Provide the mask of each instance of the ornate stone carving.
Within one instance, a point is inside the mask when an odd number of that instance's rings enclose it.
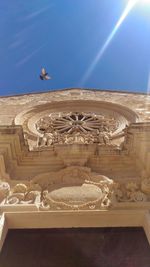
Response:
[[[117,123],[115,119],[112,117],[107,117],[103,115],[98,114],[98,115],[92,113],[76,112],[71,112],[69,113],[60,113],[50,114],[48,117],[44,117],[37,122],[36,125],[38,131],[41,132],[50,132],[55,131],[59,133],[66,133],[81,132],[85,133],[97,130],[101,131],[111,132],[115,131],[117,127]]]
[[[64,187],[60,189],[52,191],[53,192],[43,191],[45,192],[44,197],[42,203],[41,201],[40,209],[45,210],[50,209],[55,210],[60,210],[67,209],[71,210],[98,209],[109,208],[111,205],[111,200],[113,189],[112,191],[112,186],[113,182],[109,178],[109,183],[107,179],[106,180],[97,182],[90,181],[86,180],[81,186],[68,187]]]
[[[150,195],[150,178],[144,178],[141,183],[141,190],[146,194]]]
[[[115,191],[114,195],[115,195],[117,201],[120,202],[143,202],[150,201],[150,196],[143,191],[142,186],[142,182],[140,183],[135,182],[131,181],[126,184],[118,184],[118,182],[115,186]]]
[[[46,194],[41,205],[42,210],[46,205],[46,209],[49,205],[49,209],[80,209],[89,208],[93,205],[93,209],[98,202],[100,206],[100,204],[102,200],[103,194],[101,189],[95,185],[90,185],[86,183],[84,183],[84,184],[80,186],[66,187],[60,188],[62,189],[55,190],[51,192]]]
[[[61,187],[66,186],[70,186],[81,185],[83,184],[85,180],[91,180],[91,172],[90,168],[85,167],[73,166],[72,167],[68,167],[57,172],[50,172],[42,174],[40,174],[33,178],[31,182],[33,185],[37,185],[37,184],[41,187],[43,191],[46,190],[50,191],[61,186]]]
[[[100,175],[91,173],[90,169],[85,167],[69,167],[65,169],[58,172],[48,173],[36,177],[31,181],[26,184],[17,184],[13,186],[7,185],[8,190],[5,190],[5,194],[1,200],[1,205],[32,204],[38,205],[40,210],[60,210],[64,209],[71,210],[78,209],[76,210],[89,209],[98,209],[109,208],[111,205],[111,200],[113,192],[113,181],[105,176]],[[2,185],[1,187],[0,193],[4,191]]]
[[[36,124],[36,128],[41,135],[38,139],[37,144],[38,147],[42,147],[49,146],[55,144],[72,144],[76,143],[81,144],[86,144],[97,143],[101,145],[111,145],[112,134],[117,128],[117,121],[112,117],[107,117],[101,114],[97,115],[92,113],[88,113],[80,112],[82,113],[74,112],[69,113],[63,113],[49,114],[49,116],[44,117],[39,120]]]
[[[8,196],[10,189],[10,185],[6,182],[2,182],[4,181],[0,182],[0,202],[1,202]]]
[[[129,181],[126,183],[116,183],[112,180],[102,175],[96,173],[92,173],[89,168],[72,166],[73,167],[68,167],[57,172],[41,174],[25,184],[19,184],[11,185],[5,182],[0,182],[0,205],[14,205],[18,204],[25,205],[34,204],[38,206],[40,210],[95,210],[107,209],[114,205],[115,208],[115,203],[150,202],[149,179],[144,179],[138,182]]]
[[[17,204],[31,204],[40,202],[40,193],[41,189],[39,187],[32,185],[18,184],[12,187],[7,183],[4,184],[2,181],[0,184],[0,195],[4,197],[3,198],[1,197],[1,205],[4,204],[16,205]],[[6,188],[7,186],[7,190],[5,190],[5,194],[4,195],[3,194],[4,192],[4,187]]]

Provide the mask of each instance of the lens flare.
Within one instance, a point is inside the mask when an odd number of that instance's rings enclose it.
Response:
[[[101,58],[111,42],[113,38],[117,32],[123,22],[127,16],[139,0],[130,0],[127,4],[127,5],[124,10],[122,14],[116,24],[114,28],[110,34],[101,48],[91,64],[89,68],[88,68],[81,81],[82,86],[83,85],[89,77],[93,71],[96,66],[98,62]]]

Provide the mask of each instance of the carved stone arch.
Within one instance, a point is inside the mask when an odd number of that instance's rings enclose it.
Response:
[[[55,91],[21,96],[1,98],[0,103],[1,114],[0,119],[1,123],[0,132],[1,167],[0,202],[0,249],[9,228],[41,228],[74,227],[134,227],[143,226],[150,243],[150,166],[149,162],[150,156],[150,99],[148,95],[123,92],[114,92],[99,90],[68,89],[70,90]],[[94,131],[89,132],[89,141],[85,140],[78,130],[70,133],[73,143],[54,143],[50,138],[45,140],[46,146],[34,148],[38,138],[44,136],[36,127],[36,123],[41,119],[51,114],[57,115],[60,111],[62,119],[68,113],[76,114],[79,120],[78,129],[83,118],[81,113],[86,113],[86,118],[96,118],[96,123],[102,114],[109,120],[113,114],[117,126],[109,138],[109,130],[99,131],[98,142],[93,141]],[[48,180],[42,189],[36,178],[43,180],[44,176]],[[23,138],[23,131],[29,146],[34,151],[29,151],[28,147]],[[125,128],[126,124],[130,126]]]
[[[49,103],[42,105],[36,105],[29,109],[23,111],[15,117],[15,124],[22,125],[24,131],[29,142],[29,146],[31,142],[31,147],[36,145],[37,139],[43,136],[43,133],[39,132],[36,126],[38,122],[44,118],[47,118],[51,116],[67,116],[64,114],[70,114],[70,112],[78,113],[78,116],[83,113],[87,116],[97,116],[103,115],[108,121],[111,117],[116,123],[116,127],[111,136],[115,136],[121,133],[125,126],[139,121],[139,117],[135,112],[128,108],[124,106],[114,103],[101,101],[89,100],[69,100],[67,101],[57,101]],[[84,137],[80,136],[82,137],[74,139],[78,142],[85,143],[89,141],[82,140]],[[50,139],[49,144],[53,144],[53,137],[47,137]],[[48,144],[46,140],[44,144]],[[75,142],[72,139],[71,142]]]

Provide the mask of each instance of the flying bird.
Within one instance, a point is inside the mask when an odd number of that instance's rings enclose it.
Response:
[[[48,80],[52,79],[52,77],[48,75],[48,74],[44,68],[42,68],[40,76],[41,81],[42,80]]]

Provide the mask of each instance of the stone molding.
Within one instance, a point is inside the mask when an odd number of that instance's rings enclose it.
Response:
[[[150,109],[150,97],[146,95],[121,92],[113,92],[72,89],[70,90],[4,98],[0,98],[0,117],[1,121],[0,132],[0,249],[2,246],[8,229],[13,228],[76,227],[94,227],[143,226],[150,243],[150,119],[149,115]],[[103,125],[103,131],[98,130],[103,133],[110,134],[110,138],[103,138],[92,142],[79,139],[76,135],[82,123],[73,122],[71,133],[74,138],[73,142],[65,141],[61,143],[57,142],[46,141],[44,145],[34,146],[43,134],[35,127],[42,118],[56,114],[62,118],[70,112],[72,117],[78,114],[78,118],[83,119],[80,114],[88,114],[89,118],[94,120],[94,116],[103,116],[109,120],[112,115],[117,126],[114,132]],[[110,139],[108,143],[105,139]]]
[[[113,192],[112,188],[113,182],[112,180],[104,176],[92,173],[90,169],[85,167],[71,166],[57,172],[44,173],[33,178],[30,182],[26,181],[24,184],[14,182],[12,186],[11,183],[5,182],[0,182],[0,198],[1,206],[24,204],[34,204],[38,206],[40,210],[78,210],[99,209],[109,207],[111,204],[111,196]]]
[[[59,101],[41,105],[36,106],[25,110],[17,115],[14,121],[15,125],[22,125],[25,136],[31,149],[33,149],[36,145],[38,143],[46,143],[52,144],[58,135],[55,130],[55,138],[53,138],[53,133],[47,129],[43,132],[47,134],[47,141],[44,135],[44,140],[40,142],[38,140],[43,136],[41,131],[38,130],[39,126],[38,124],[47,118],[59,117],[63,114],[69,115],[70,112],[74,113],[83,114],[90,114],[94,117],[98,117],[102,116],[108,120],[112,118],[116,121],[117,127],[111,136],[116,138],[118,134],[122,134],[122,132],[126,125],[139,121],[139,117],[133,110],[121,105],[108,102],[97,101],[89,100],[71,100],[67,101]],[[64,143],[66,139],[66,145],[69,141],[68,138],[65,138]],[[82,136],[78,142],[81,143]],[[88,141],[83,140],[82,144]],[[107,137],[107,141],[108,140],[111,139]],[[105,136],[107,134],[105,130]],[[78,138],[74,138],[75,141]],[[58,141],[62,143],[62,140]],[[59,114],[57,113],[59,109]],[[117,141],[120,143],[120,140]],[[83,134],[85,135],[85,131]],[[53,130],[55,129],[50,129]]]
[[[122,92],[118,91],[83,89],[75,88],[71,88],[71,89],[52,91],[34,94],[21,95],[9,97],[1,97],[0,102],[0,111],[1,125],[3,125],[7,122],[10,125],[13,121],[16,115],[25,109],[29,109],[37,105],[41,105],[56,102],[64,101],[79,100],[83,100],[104,101],[116,104],[120,103],[119,104],[132,110],[137,113],[141,121],[150,121],[149,111],[150,107],[150,99],[149,95],[145,94],[126,92]],[[5,114],[4,109],[7,110],[7,114]]]
[[[141,206],[141,202],[143,207],[150,207],[150,178],[145,178],[138,181],[129,180],[126,183],[122,181],[115,182],[107,177],[94,173],[87,167],[71,166],[56,172],[43,173],[36,176],[31,181],[24,181],[24,183],[18,183],[17,181],[11,182],[0,182],[0,206],[25,205],[35,204],[39,209],[44,211],[51,210],[91,210],[114,209],[118,207],[121,202],[121,208],[126,207],[134,206],[134,208]]]
[[[101,146],[94,144],[85,145],[83,144],[68,145],[67,147],[64,145],[58,145],[47,148],[49,149],[42,148],[41,150],[29,151],[28,146],[25,142],[21,126],[0,126],[0,169],[1,178],[5,180],[9,179],[9,177],[14,180],[16,179],[25,180],[30,180],[38,173],[42,173],[46,171],[57,171],[69,165],[87,166],[111,178],[117,179],[123,175],[130,176],[134,174],[126,174],[127,170],[124,165],[127,163],[132,166],[136,176],[141,176],[144,170],[149,177],[150,173],[149,158],[150,131],[150,127],[149,123],[138,123],[136,124],[131,124],[126,130],[124,134],[125,140],[120,147],[108,146],[107,145]],[[107,163],[111,157],[116,167],[122,166],[122,172],[114,173],[110,170],[111,166],[107,164]],[[103,161],[103,165],[99,164]],[[138,170],[139,174],[136,174]],[[115,163],[113,159],[117,162]],[[106,168],[106,173],[104,169]]]

